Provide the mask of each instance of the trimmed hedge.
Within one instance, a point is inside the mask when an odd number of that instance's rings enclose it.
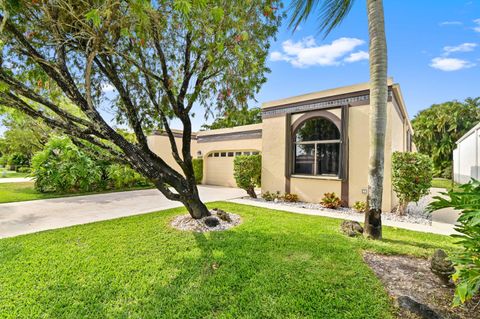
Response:
[[[428,195],[433,176],[433,167],[432,160],[427,156],[419,153],[405,152],[394,152],[392,156],[392,182],[393,188],[397,195],[400,201],[398,212],[403,215],[409,202],[416,202],[423,196]]]
[[[261,166],[262,164],[261,155],[243,155],[241,156],[236,156],[234,159],[234,176],[238,187],[242,188],[247,192],[250,197],[255,198],[257,197],[254,188],[261,186]]]
[[[203,159],[201,158],[195,158],[197,159],[193,159],[192,162],[194,173],[196,184],[201,184],[203,179]]]

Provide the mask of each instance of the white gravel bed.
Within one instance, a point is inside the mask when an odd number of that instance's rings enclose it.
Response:
[[[217,231],[221,231],[230,229],[235,226],[239,225],[242,221],[241,217],[237,214],[229,213],[228,214],[231,220],[230,222],[225,221],[218,217],[215,210],[211,210],[211,216],[215,217],[219,220],[219,224],[214,227],[210,227],[205,224],[205,220],[208,216],[201,219],[194,219],[188,214],[176,216],[171,222],[171,226],[179,230],[186,231],[202,232]]]
[[[411,202],[408,206],[406,215],[402,216],[395,213],[382,213],[382,219],[403,222],[427,225],[431,225],[432,221],[431,214],[425,211],[429,201],[427,197],[423,197],[417,204]],[[279,200],[273,201],[267,201],[262,198],[255,198],[245,197],[244,199],[260,202],[265,202],[286,206],[301,208],[324,211],[346,216],[357,216],[362,214],[351,208],[345,207],[340,207],[337,209],[331,209],[323,207],[320,203],[296,202],[287,202]]]

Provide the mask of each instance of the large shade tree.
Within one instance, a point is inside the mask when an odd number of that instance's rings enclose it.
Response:
[[[128,161],[132,167],[150,180],[169,199],[182,202],[194,219],[210,215],[205,205],[201,202],[195,180],[191,157],[192,108],[196,105],[207,109],[222,103],[225,107],[244,106],[265,81],[265,62],[270,40],[276,33],[280,20],[275,0],[254,1],[172,0],[149,1],[145,0],[91,0],[83,1],[73,0],[39,1],[5,0],[0,12],[1,40],[0,73],[0,104],[19,110],[51,126],[61,130],[78,142],[103,148],[116,157]],[[147,141],[148,131],[162,127],[169,137],[172,153],[181,170],[177,171],[149,149]],[[135,142],[128,141],[103,116],[102,108],[114,114],[117,121],[131,128],[135,135]],[[183,127],[182,146],[177,147],[169,124],[171,118],[177,118]],[[64,100],[76,107],[73,111],[61,107]]]
[[[368,209],[365,214],[365,236],[371,238],[378,239],[382,238],[382,230],[381,217],[384,170],[384,151],[388,92],[387,75],[387,50],[384,19],[383,0],[366,0],[366,4],[368,20],[370,68],[370,146],[368,184]],[[320,30],[327,35],[346,18],[355,0],[293,0],[291,5],[292,16],[290,25],[295,28],[313,13],[319,14]]]
[[[453,151],[456,146],[456,142],[466,133],[480,121],[480,97],[475,98],[467,98],[464,102],[456,101],[451,101],[439,104],[435,104],[415,115],[412,124],[414,131],[414,141],[418,151],[431,157],[435,171],[435,175],[451,179],[452,171]]]

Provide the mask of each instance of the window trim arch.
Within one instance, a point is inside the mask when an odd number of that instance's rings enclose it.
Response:
[[[291,125],[290,130],[291,133],[290,138],[290,151],[291,156],[289,161],[290,163],[290,175],[319,177],[317,178],[328,177],[334,177],[340,178],[342,177],[343,155],[343,146],[344,140],[342,128],[342,123],[340,118],[334,114],[325,110],[319,110],[306,113],[301,116]],[[302,142],[297,142],[296,139],[298,130],[302,127],[305,122],[315,119],[319,119],[319,118],[327,120],[333,123],[339,131],[339,139],[331,140],[308,141]],[[337,166],[338,168],[336,174],[317,174],[317,144],[328,144],[330,143],[334,144],[339,143],[339,152]],[[312,174],[295,173],[296,151],[296,144],[313,144],[315,153],[314,157],[313,170]]]

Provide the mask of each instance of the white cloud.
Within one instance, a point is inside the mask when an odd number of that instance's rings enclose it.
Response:
[[[309,36],[297,42],[291,40],[283,41],[282,46],[283,52],[275,51],[271,53],[270,58],[273,61],[287,61],[295,67],[302,68],[312,66],[332,66],[339,65],[342,63],[345,56],[353,51],[359,46],[363,45],[365,41],[355,38],[348,38],[344,37],[335,40],[329,44],[318,45],[313,37]],[[355,61],[359,61],[363,54],[357,54],[353,59],[358,59]],[[354,61],[347,61],[353,54],[344,59],[348,62],[356,62]]]
[[[109,83],[107,84],[103,84],[102,87],[102,91],[105,93],[107,93],[115,91],[115,87]]]
[[[352,53],[351,54],[343,60],[346,62],[353,63],[353,62],[357,62],[363,60],[367,60],[369,59],[369,55],[367,52],[363,51],[360,51]]]
[[[474,50],[478,45],[475,43],[463,43],[457,46],[445,46],[443,49],[445,57],[452,53],[459,52],[470,52]]]
[[[442,22],[438,25],[443,26],[458,25],[463,25],[463,23],[459,21],[446,21]]]
[[[432,58],[430,66],[436,69],[438,69],[444,71],[455,71],[475,66],[476,64],[472,63],[468,61],[454,58],[438,57],[433,59]]]
[[[477,26],[473,28],[475,30],[473,31],[480,32],[480,18],[478,19],[476,19],[473,21]]]

